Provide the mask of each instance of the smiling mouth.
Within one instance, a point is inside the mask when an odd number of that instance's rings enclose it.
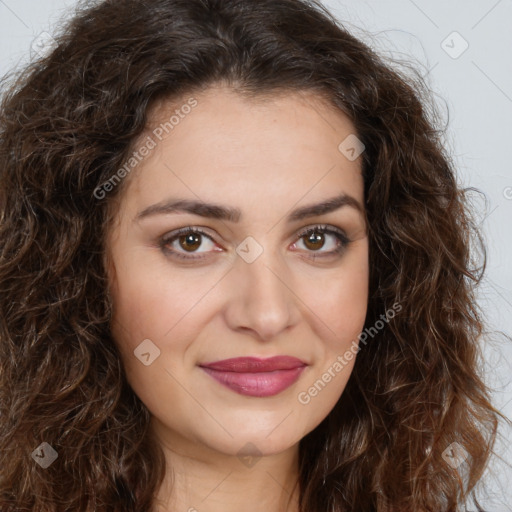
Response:
[[[221,384],[235,392],[246,396],[263,397],[278,395],[297,381],[307,364],[297,358],[288,356],[277,356],[266,359],[250,357],[228,359],[200,365],[200,368]]]

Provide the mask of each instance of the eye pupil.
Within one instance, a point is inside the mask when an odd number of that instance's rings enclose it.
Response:
[[[324,234],[316,234],[314,233],[319,233],[314,231],[307,235],[306,236],[306,240],[305,244],[309,247],[308,243],[313,245],[312,249],[320,249],[323,244],[323,240]],[[320,245],[315,245],[318,244]]]
[[[200,239],[202,235],[195,233],[188,233],[190,234],[180,236],[179,241],[180,245],[183,249],[193,251],[199,247],[201,243]],[[186,245],[190,242],[193,245]]]

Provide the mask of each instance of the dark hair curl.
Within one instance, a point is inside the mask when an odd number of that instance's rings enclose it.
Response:
[[[423,81],[395,70],[366,45],[348,33],[321,4],[313,0],[110,0],[82,7],[56,38],[58,44],[48,56],[30,64],[4,91],[0,119],[0,413],[0,504],[3,511],[104,511],[143,512],[153,510],[155,491],[164,478],[164,455],[148,433],[150,414],[128,385],[110,329],[111,311],[105,261],[105,242],[116,201],[128,180],[99,201],[93,192],[119,169],[146,128],[150,106],[223,83],[249,98],[289,91],[313,91],[350,117],[365,148],[362,162],[370,240],[370,295],[366,326],[371,326],[397,302],[403,309],[359,353],[352,375],[338,403],[324,421],[300,442],[300,505],[302,511],[455,511],[479,482],[491,454],[500,413],[491,405],[488,390],[478,373],[479,340],[484,326],[473,293],[484,269],[472,268],[471,243],[478,235],[465,194],[457,185],[453,167],[443,145],[435,109],[428,104]],[[58,461],[44,471],[32,461],[31,452],[44,441],[58,452]],[[443,452],[453,441],[461,444],[470,456],[457,471],[444,461]]]

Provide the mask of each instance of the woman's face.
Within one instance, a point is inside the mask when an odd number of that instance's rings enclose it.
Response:
[[[363,184],[354,127],[345,115],[332,111],[314,93],[280,95],[267,102],[245,100],[229,89],[218,86],[177,104],[163,103],[151,113],[151,128],[141,141],[135,170],[123,195],[116,224],[111,231],[109,241],[111,295],[114,309],[112,328],[132,388],[153,415],[153,427],[161,441],[171,448],[189,446],[225,454],[273,454],[291,448],[326,417],[341,395],[352,370],[355,359],[340,359],[348,351],[357,352],[357,338],[363,327],[368,299],[368,244],[364,212]],[[322,208],[308,216],[308,208],[341,197],[335,208]],[[176,233],[180,228],[200,228],[201,233]],[[170,206],[177,201],[183,201],[182,208]],[[333,231],[320,232],[319,225]],[[309,234],[302,233],[309,228],[316,228]]]

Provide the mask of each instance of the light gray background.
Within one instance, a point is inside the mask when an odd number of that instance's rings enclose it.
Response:
[[[479,292],[479,302],[488,320],[485,348],[487,381],[493,386],[495,406],[512,418],[512,344],[495,332],[512,333],[512,267],[509,262],[512,245],[512,166],[511,162],[512,132],[512,0],[390,0],[324,0],[324,4],[354,33],[384,56],[413,63],[421,71],[436,95],[440,110],[448,124],[446,143],[455,160],[461,185],[475,187],[485,193],[487,204],[475,195],[477,215],[485,236],[488,250],[488,268]],[[53,33],[61,16],[71,15],[76,2],[72,0],[0,0],[0,77],[14,67],[18,68],[35,55],[33,45],[42,32]],[[512,511],[512,454],[507,441],[512,433],[509,428],[502,427],[497,450],[502,459],[493,462],[485,480],[487,490],[479,493],[487,510],[494,512]]]

